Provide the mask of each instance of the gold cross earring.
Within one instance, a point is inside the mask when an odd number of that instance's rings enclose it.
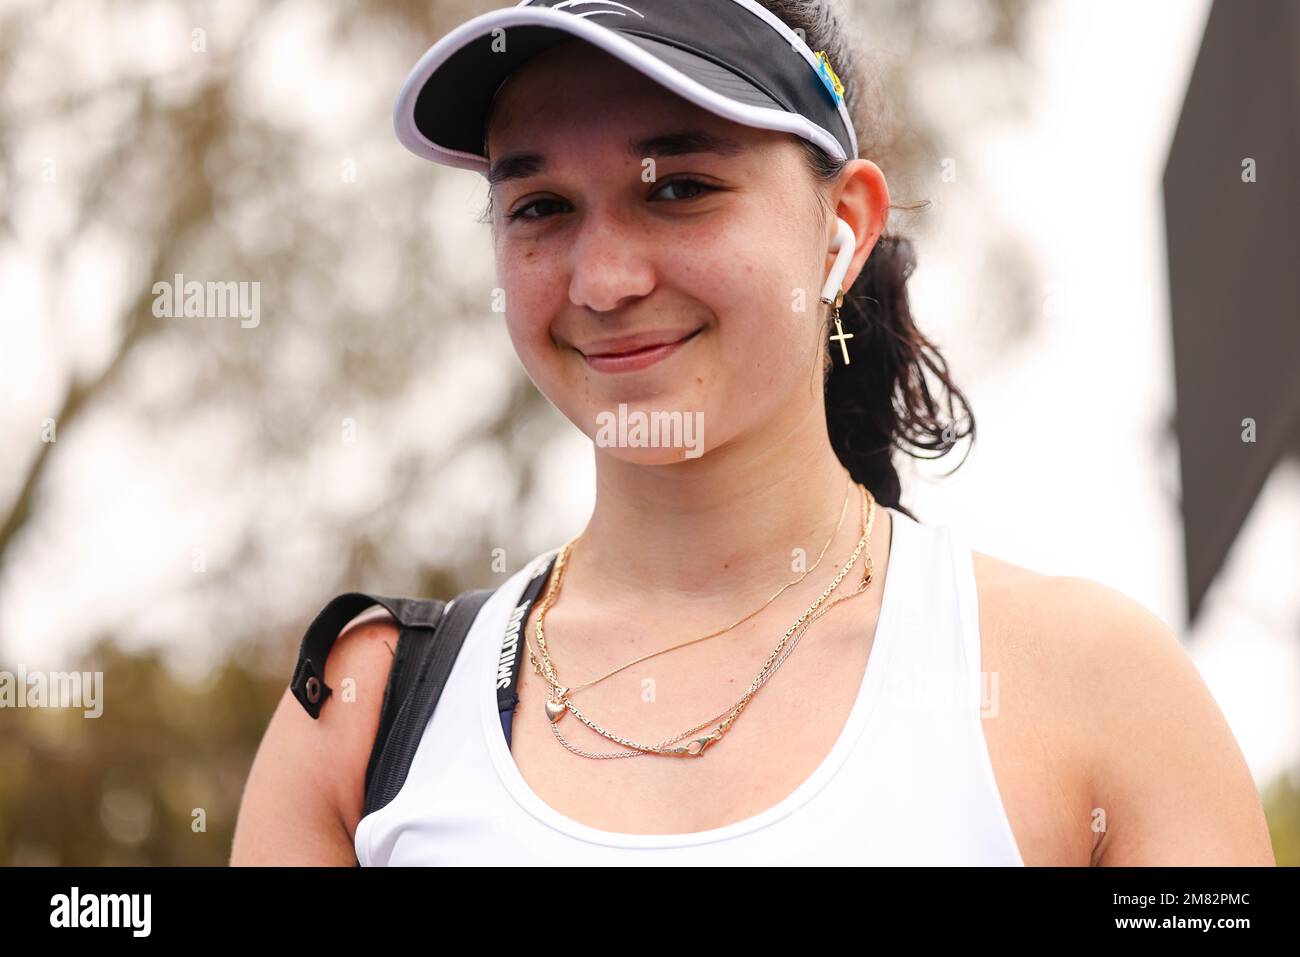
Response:
[[[854,337],[854,335],[843,331],[839,314],[844,298],[844,292],[841,286],[838,292],[836,299],[832,307],[832,317],[838,334],[829,336],[831,341],[839,341],[845,365],[851,364],[846,344],[846,340]]]

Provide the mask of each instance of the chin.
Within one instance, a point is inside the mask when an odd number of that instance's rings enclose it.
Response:
[[[704,412],[687,404],[677,405],[669,401],[630,401],[624,399],[584,410],[587,421],[579,425],[600,452],[632,464],[661,465],[693,460],[702,456],[706,448],[707,429]]]
[[[628,464],[642,466],[664,466],[681,464],[696,461],[705,454],[706,449],[703,445],[687,448],[631,448],[597,446],[598,452]]]

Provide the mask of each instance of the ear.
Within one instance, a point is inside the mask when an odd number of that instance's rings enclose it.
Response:
[[[888,186],[883,173],[871,160],[855,159],[846,164],[837,187],[835,202],[836,215],[847,222],[852,229],[857,241],[856,251],[844,277],[843,288],[847,291],[856,280],[887,223],[890,201]],[[833,263],[834,253],[828,253],[829,265]],[[832,219],[832,229],[836,225]]]

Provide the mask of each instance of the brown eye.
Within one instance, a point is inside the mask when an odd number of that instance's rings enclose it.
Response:
[[[696,198],[709,192],[716,191],[716,187],[698,180],[687,178],[682,178],[669,181],[661,185],[657,193],[667,188],[684,189],[689,193],[694,194],[683,197],[678,196],[678,200],[687,200]]]
[[[550,199],[541,199],[527,204],[506,215],[507,220],[512,222],[519,219],[538,219],[545,218],[545,216],[524,216],[526,212],[536,207],[548,204],[554,204],[565,205],[562,201]]]

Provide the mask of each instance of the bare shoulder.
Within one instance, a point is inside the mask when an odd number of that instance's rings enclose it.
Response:
[[[385,611],[376,608],[355,619],[342,629],[325,662],[325,683],[333,690],[314,720],[286,687],[257,751],[241,803],[231,855],[231,864],[354,864],[353,842],[364,804],[364,777],[379,723],[380,711],[399,635],[398,623]]]
[[[379,726],[381,708],[400,633],[399,625],[386,610],[377,608],[362,615],[342,631],[326,661],[326,682],[334,691],[329,704],[321,710],[317,737],[326,739],[332,762],[330,781],[340,816],[351,838],[362,815],[365,774]]]
[[[1091,863],[1102,865],[1272,865],[1274,860],[1262,807],[1251,773],[1222,712],[1172,628],[1141,603],[1110,586],[1082,577],[1045,575],[972,550],[980,609],[980,627],[988,661],[1014,683],[1006,695],[1034,725],[1033,736],[1059,763],[1054,777],[1073,790],[1062,801],[1077,804],[1069,820],[1085,811],[1093,834]]]

